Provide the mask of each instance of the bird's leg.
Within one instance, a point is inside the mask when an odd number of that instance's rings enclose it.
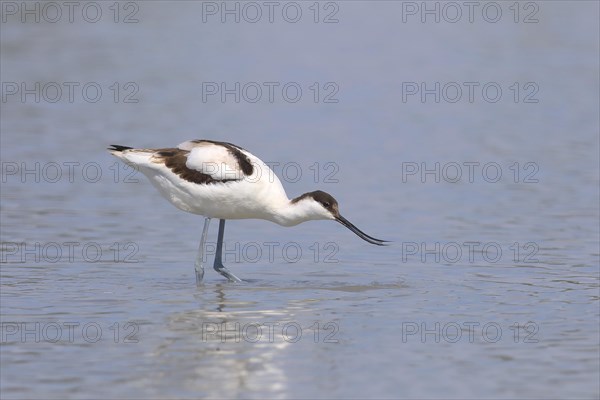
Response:
[[[204,266],[203,266],[205,254],[204,255],[205,249],[205,244],[209,226],[211,218],[205,218],[205,221],[202,233],[198,251],[197,256],[195,262],[195,267],[196,281],[197,285],[200,285],[203,279],[204,273]]]
[[[231,282],[242,282],[242,280],[237,277],[228,270],[227,268],[223,266],[222,259],[222,252],[225,220],[220,218],[219,222],[219,226],[217,246],[214,264],[214,269],[219,273],[225,277]]]

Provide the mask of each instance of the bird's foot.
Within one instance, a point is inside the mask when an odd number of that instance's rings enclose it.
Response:
[[[224,266],[220,263],[215,263],[214,268],[217,272],[225,277],[229,280],[229,282],[239,283],[243,282],[243,281],[232,273]]]
[[[204,268],[197,268],[196,266],[195,271],[196,281],[196,285],[199,286],[202,284],[204,273]]]

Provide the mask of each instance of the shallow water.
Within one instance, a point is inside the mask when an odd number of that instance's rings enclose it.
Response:
[[[312,3],[300,3],[303,18],[292,24],[276,12],[273,21],[245,22],[255,14],[240,14],[240,24],[211,13],[221,2],[122,2],[116,24],[110,4],[101,3],[103,17],[95,24],[81,18],[23,23],[10,11],[1,25],[3,97],[1,119],[1,387],[2,398],[587,398],[599,397],[599,234],[598,3],[590,2],[522,2],[517,24],[509,3],[501,3],[502,19],[493,24],[475,12],[473,24],[464,18],[454,23],[411,14],[412,2],[321,2],[317,24]],[[385,249],[367,244],[337,224],[320,221],[285,229],[264,221],[229,221],[226,230],[226,265],[247,283],[230,285],[209,268],[201,288],[194,284],[193,262],[203,219],[173,209],[141,176],[119,164],[104,149],[111,143],[144,147],[169,146],[195,137],[235,142],[271,163],[291,196],[319,188],[335,195],[345,216],[370,235],[395,242]],[[52,86],[21,98],[6,82],[35,88],[35,82],[79,83],[70,103],[66,93],[54,104]],[[495,103],[476,90],[470,103],[465,82],[502,88],[502,97]],[[411,83],[440,84],[439,95],[410,95]],[[240,81],[239,104],[233,95],[208,94],[214,82],[231,90]],[[92,82],[103,90],[96,103],[78,89]],[[268,101],[268,82],[291,86],[290,93],[274,92],[273,102]],[[461,100],[452,103],[454,82],[464,91]],[[290,101],[297,86],[303,91],[298,102]],[[251,103],[257,84],[264,96]],[[212,222],[210,240],[215,241],[217,222]],[[128,15],[138,23],[122,23]]]

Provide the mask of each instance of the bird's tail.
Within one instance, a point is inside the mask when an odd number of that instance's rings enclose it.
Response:
[[[109,145],[112,146],[106,149],[112,152],[121,152],[125,150],[132,149],[132,147],[117,145]]]
[[[155,166],[151,159],[156,150],[149,149],[138,149],[126,146],[116,145],[111,145],[107,150],[114,156],[120,159],[129,165],[134,167]]]

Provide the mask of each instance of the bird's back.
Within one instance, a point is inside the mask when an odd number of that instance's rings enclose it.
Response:
[[[215,218],[231,219],[250,218],[267,218],[273,209],[288,201],[285,191],[280,181],[268,165],[245,149],[229,143],[204,140],[193,140],[182,143],[175,148],[149,149],[136,149],[123,146],[114,146],[110,149],[111,153],[144,174],[167,200],[182,210]]]

